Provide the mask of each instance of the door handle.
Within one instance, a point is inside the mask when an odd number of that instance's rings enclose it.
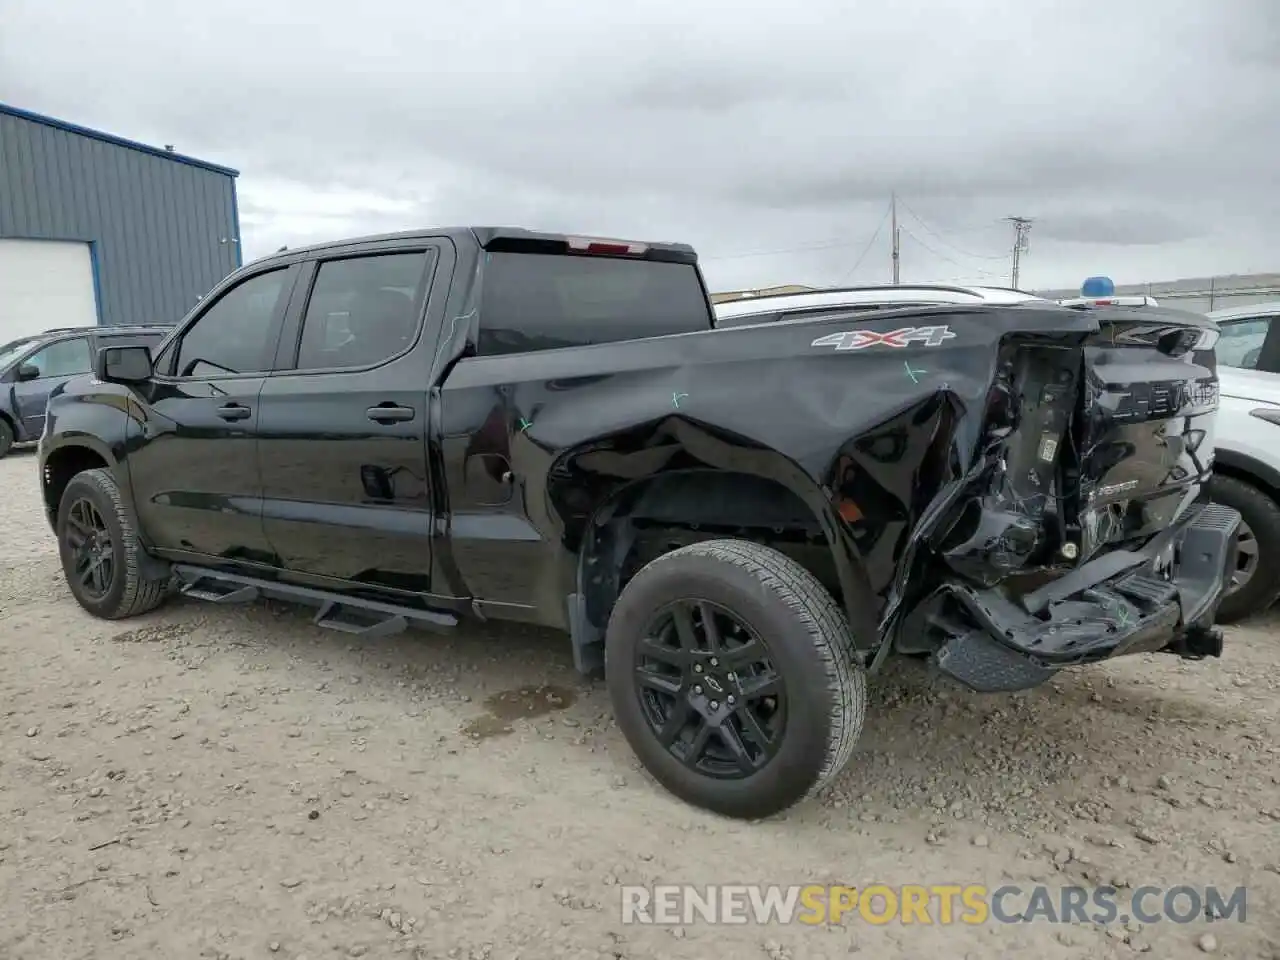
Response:
[[[241,404],[231,403],[218,408],[217,413],[220,418],[229,421],[233,421],[246,419],[250,417],[252,413],[250,408]]]
[[[413,420],[417,413],[413,408],[387,403],[368,408],[366,412],[368,418],[372,421],[385,424],[395,422],[403,422]]]

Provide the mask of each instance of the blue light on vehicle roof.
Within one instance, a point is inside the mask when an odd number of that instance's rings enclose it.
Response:
[[[1081,295],[1087,297],[1107,297],[1113,295],[1115,291],[1115,285],[1110,278],[1103,276],[1088,277],[1081,286]]]

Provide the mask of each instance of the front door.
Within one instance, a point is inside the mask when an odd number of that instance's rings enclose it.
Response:
[[[176,340],[170,341],[157,359],[154,379],[135,393],[141,413],[131,425],[133,450],[126,459],[142,532],[158,550],[238,561],[271,562],[271,553],[261,526],[261,482],[258,457],[259,396],[270,364],[297,268],[292,265],[258,273],[217,294]]]
[[[264,529],[284,568],[327,587],[358,586],[411,594],[431,594],[433,517],[428,459],[428,377],[436,328],[423,332],[428,302],[441,308],[448,284],[432,284],[433,275],[449,276],[453,254],[418,241],[416,248],[319,260],[308,272],[310,295],[295,298],[306,307],[290,309],[275,370],[262,389],[258,426],[263,477]]]
[[[91,353],[87,334],[52,343],[33,354],[20,364],[20,368],[33,367],[37,375],[32,379],[15,381],[14,388],[17,412],[22,422],[23,436],[28,439],[35,439],[42,435],[48,398],[54,389],[71,378],[91,371]]]

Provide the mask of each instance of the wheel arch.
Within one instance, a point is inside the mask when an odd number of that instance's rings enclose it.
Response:
[[[17,420],[6,410],[0,407],[0,421],[4,422],[9,428],[13,436],[15,442],[23,442],[23,437]]]
[[[611,487],[591,505],[576,535],[576,593],[570,596],[569,622],[574,641],[575,662],[580,670],[597,669],[609,612],[637,564],[693,542],[730,536],[758,539],[793,556],[817,576],[841,604],[860,644],[859,653],[871,653],[877,643],[876,598],[871,590],[862,560],[847,528],[826,492],[794,463],[778,452],[758,449],[745,456],[709,458],[704,450],[695,458],[668,456],[659,468]],[[584,454],[562,461],[581,467]]]
[[[124,488],[124,479],[119,476],[118,463],[109,447],[96,438],[89,436],[79,436],[61,441],[51,448],[42,451],[40,477],[41,491],[47,517],[51,525],[55,523],[58,509],[63,493],[73,477],[86,470],[98,468],[108,468],[116,477],[117,484]]]
[[[1231,477],[1257,487],[1280,504],[1280,471],[1273,467],[1250,455],[1226,449],[1218,448],[1215,452],[1213,469],[1215,474]]]

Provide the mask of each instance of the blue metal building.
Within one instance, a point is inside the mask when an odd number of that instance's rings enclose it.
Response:
[[[0,103],[0,343],[46,328],[89,324],[172,323],[181,318],[207,290],[241,264],[236,186],[238,171],[30,112]]]

